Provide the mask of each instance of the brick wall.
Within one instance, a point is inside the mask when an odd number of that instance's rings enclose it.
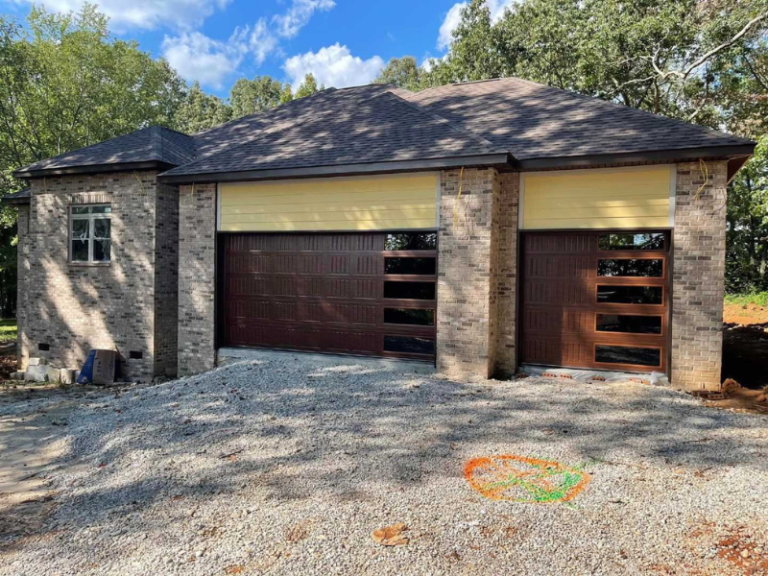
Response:
[[[495,281],[494,287],[497,297],[496,316],[497,320],[494,374],[501,379],[513,376],[517,370],[516,323],[517,293],[517,246],[519,214],[519,187],[520,177],[519,173],[500,174],[501,191],[494,229],[498,240],[495,244],[498,255],[494,268],[493,277]]]
[[[161,358],[167,348],[175,346],[172,332],[160,331],[156,316],[156,305],[175,290],[169,287],[175,282],[172,269],[174,245],[164,240],[162,248],[156,244],[158,232],[173,228],[173,190],[169,188],[159,193],[155,171],[143,171],[94,175],[76,175],[35,179],[30,182],[31,196],[28,232],[22,242],[24,255],[19,258],[24,267],[21,321],[21,366],[25,367],[29,356],[46,358],[56,367],[79,369],[92,348],[117,348],[123,357],[122,374],[126,379],[144,381],[174,368]],[[96,266],[68,263],[69,209],[73,204],[110,203],[112,208],[112,263]],[[170,324],[166,317],[175,315],[176,307],[172,303],[163,313],[163,325]],[[142,352],[142,359],[128,360],[130,350]],[[50,351],[38,351],[39,343],[49,344]],[[160,359],[156,355],[156,347],[161,348]],[[161,265],[168,269],[156,268],[156,261]]]
[[[157,210],[155,256],[155,295],[154,304],[156,312],[155,331],[155,374],[177,375],[178,347],[178,312],[179,212],[178,187],[160,183],[157,190]]]
[[[677,170],[675,221],[673,244],[672,326],[672,370],[671,381],[674,386],[689,389],[715,389],[720,385],[722,349],[722,322],[725,268],[727,168],[726,162],[711,162],[707,164],[707,179],[698,163],[678,163]],[[704,185],[698,199],[694,195]]]
[[[181,186],[179,192],[179,280],[178,303],[179,310],[178,323],[178,367],[180,375],[196,374],[213,368],[215,361],[215,320],[214,316],[215,294],[215,283],[216,187],[214,183],[209,185]]]
[[[438,371],[451,377],[462,378],[487,378],[495,374],[504,376],[515,372],[515,318],[516,246],[518,187],[518,175],[500,175],[493,169],[464,171],[461,187],[461,197],[458,199],[460,170],[444,171],[441,176],[438,282],[437,359]]]

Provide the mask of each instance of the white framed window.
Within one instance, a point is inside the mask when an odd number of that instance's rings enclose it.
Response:
[[[86,263],[103,264],[111,262],[111,206],[107,204],[70,206],[70,261],[74,263]]]

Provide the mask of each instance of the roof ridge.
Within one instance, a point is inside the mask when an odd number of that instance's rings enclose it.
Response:
[[[330,87],[301,98],[297,98],[284,103],[281,103],[276,106],[247,115],[239,117],[211,127],[188,136],[193,139],[212,131],[234,123],[250,119],[270,113],[279,108],[291,106],[298,102],[305,101],[309,98],[313,98],[320,95],[325,95],[332,92],[338,91],[338,89],[334,87]]]
[[[445,125],[450,129],[464,136],[471,138],[480,143],[491,148],[491,150],[496,151],[511,152],[498,147],[489,140],[473,132],[459,128],[454,125],[447,119],[437,114],[423,109],[417,104],[403,98],[391,91],[387,91],[373,97],[372,99],[379,98],[388,95],[395,98],[423,115],[430,117],[440,123]]]
[[[623,110],[628,110],[632,113],[638,113],[655,118],[660,118],[664,120],[695,129],[704,133],[714,133],[747,143],[753,143],[753,141],[746,138],[697,124],[653,112],[639,108],[618,103],[595,96],[591,96],[557,87],[548,85],[517,77],[498,78],[497,80],[511,80],[515,82],[529,85],[578,98],[592,105],[599,106],[606,105]]]

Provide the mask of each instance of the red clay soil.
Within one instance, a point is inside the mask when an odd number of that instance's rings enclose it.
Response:
[[[768,386],[768,308],[753,304],[745,305],[729,304],[724,307],[724,319],[725,325],[723,351],[723,380],[727,378],[733,378],[743,386],[754,390]]]

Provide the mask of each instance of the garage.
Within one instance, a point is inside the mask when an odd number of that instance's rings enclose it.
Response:
[[[435,232],[405,232],[399,233],[220,234],[221,255],[220,260],[220,338],[225,346],[256,347],[407,358],[434,361],[435,349],[436,287],[437,253]]]
[[[669,233],[664,231],[602,231],[598,232],[526,232],[522,236],[521,360],[526,364],[643,372],[667,372],[669,328]]]

